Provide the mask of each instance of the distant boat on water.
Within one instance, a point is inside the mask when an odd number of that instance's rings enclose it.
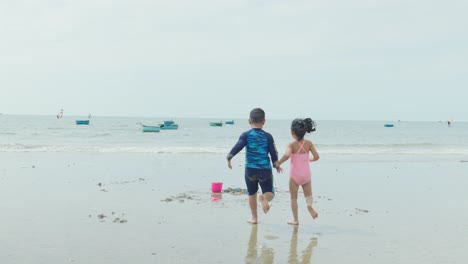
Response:
[[[211,127],[212,126],[219,126],[219,127],[223,126],[223,122],[221,121],[217,122],[211,122],[209,123]]]
[[[394,127],[394,125],[389,123],[388,123],[383,126],[385,127]]]
[[[229,121],[225,121],[225,124],[233,125],[234,124],[234,120],[227,120]]]
[[[89,122],[91,121],[87,120],[77,120],[75,121],[76,125],[89,125]]]
[[[159,124],[160,129],[163,130],[177,130],[178,128],[178,124],[176,123],[172,120],[165,120],[163,124]]]
[[[145,132],[160,132],[161,129],[160,126],[152,126],[142,125],[142,131]]]

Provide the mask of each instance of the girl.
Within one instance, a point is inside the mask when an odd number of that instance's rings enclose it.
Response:
[[[303,186],[302,187],[307,204],[307,208],[313,219],[318,218],[318,213],[314,210],[311,185],[311,171],[309,165],[309,161],[312,162],[319,160],[319,155],[311,141],[304,139],[305,132],[309,133],[315,131],[315,123],[309,118],[304,119],[294,119],[291,125],[291,133],[294,141],[288,144],[286,153],[278,162],[279,171],[282,171],[281,164],[291,158],[290,167],[290,176],[289,187],[291,199],[291,207],[294,219],[293,221],[289,221],[288,224],[294,225],[298,225],[298,208],[297,199],[299,186]],[[312,152],[313,158],[309,158],[309,152]]]

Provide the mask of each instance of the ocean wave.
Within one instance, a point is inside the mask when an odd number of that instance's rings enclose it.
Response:
[[[105,137],[112,136],[112,134],[110,133],[97,133],[99,134],[94,134],[93,137]]]
[[[0,132],[0,135],[17,135],[17,133],[13,132]]]
[[[38,145],[16,144],[0,144],[0,152],[53,152],[76,153],[143,153],[166,154],[225,154],[229,152],[232,147],[202,146],[144,146],[99,146],[53,145]],[[460,146],[449,146],[429,144],[414,144],[410,145],[402,144],[391,144],[387,145],[381,144],[367,144],[363,145],[315,145],[320,154],[412,154],[416,155],[433,154],[447,155],[448,154],[468,155],[468,148]],[[279,154],[282,155],[283,151],[279,149]]]
[[[435,144],[431,143],[415,143],[413,144],[355,144],[319,145],[315,146],[320,150],[321,153],[341,154],[416,154],[414,155],[423,154],[468,154],[468,148],[463,146]]]
[[[214,147],[169,147],[171,146],[163,147],[148,147],[108,146],[57,146],[59,145],[51,146],[32,145],[16,144],[5,144],[0,146],[0,152],[66,152],[99,153],[151,153],[168,154],[172,153],[176,154],[179,153],[183,154],[198,153],[227,153],[229,149]]]

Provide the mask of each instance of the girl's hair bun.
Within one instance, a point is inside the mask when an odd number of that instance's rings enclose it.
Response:
[[[305,128],[307,133],[312,133],[310,132],[316,131],[316,125],[314,121],[310,118],[307,118],[303,120],[304,124],[305,124]]]

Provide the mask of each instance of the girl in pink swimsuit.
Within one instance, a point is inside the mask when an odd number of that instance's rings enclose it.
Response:
[[[318,213],[314,210],[313,205],[311,182],[311,172],[309,162],[313,162],[319,160],[319,155],[311,141],[303,139],[305,134],[315,131],[315,123],[309,118],[305,119],[294,119],[291,126],[291,133],[294,141],[288,144],[288,147],[286,153],[277,163],[277,167],[282,172],[281,164],[291,158],[290,165],[290,176],[289,187],[291,199],[291,207],[294,219],[293,221],[289,221],[288,224],[297,225],[299,224],[298,217],[298,206],[297,202],[299,186],[302,186],[307,205],[307,208],[309,212],[314,219],[318,217]],[[309,159],[309,152],[312,153],[313,157]]]

